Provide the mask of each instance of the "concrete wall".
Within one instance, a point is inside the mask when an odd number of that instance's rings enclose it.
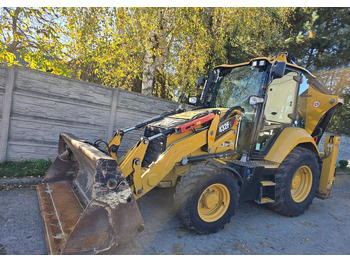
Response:
[[[69,132],[80,138],[93,142],[99,138],[109,141],[116,129],[129,127],[147,119],[178,107],[177,103],[155,98],[146,97],[140,94],[119,89],[105,87],[47,73],[20,67],[10,67],[0,66],[0,162],[7,161],[18,161],[30,159],[54,159],[57,154],[57,145],[60,132]],[[125,134],[120,152],[124,151],[137,141],[142,134],[139,130]]]

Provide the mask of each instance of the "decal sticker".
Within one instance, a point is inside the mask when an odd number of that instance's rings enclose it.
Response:
[[[224,125],[219,126],[219,133],[221,133],[230,128],[230,122],[228,121],[223,124]]]
[[[318,108],[320,105],[321,104],[320,101],[317,100],[313,102],[313,106],[314,108]]]
[[[225,142],[221,144],[221,147],[229,147],[230,145],[230,143],[229,142]]]
[[[221,144],[220,146],[223,147],[227,147],[232,146],[230,147],[234,146],[234,142],[233,144],[232,140],[228,141],[226,141]]]
[[[232,127],[236,125],[238,121],[237,121],[235,117],[232,117],[221,124],[219,125],[217,130],[216,137],[217,137],[229,131]]]

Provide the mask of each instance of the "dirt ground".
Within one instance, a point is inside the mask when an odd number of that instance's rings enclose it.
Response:
[[[138,202],[146,227],[142,233],[125,245],[107,254],[135,255],[140,254],[168,254],[172,255],[189,254],[218,254],[241,255],[247,254],[272,255],[278,254],[299,255],[313,254],[346,255],[350,255],[350,175],[345,175],[337,176],[332,190],[333,198],[328,200],[315,199],[308,211],[300,217],[294,218],[289,218],[274,213],[265,207],[249,202],[241,204],[231,222],[222,230],[217,233],[208,235],[196,235],[184,229],[176,217],[175,212],[172,208],[172,190],[164,189],[156,189],[152,191]],[[22,189],[0,190],[0,254],[47,254],[43,230],[36,195],[35,188],[20,188]]]

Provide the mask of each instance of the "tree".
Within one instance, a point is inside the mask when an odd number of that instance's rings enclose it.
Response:
[[[348,69],[350,65],[349,57],[350,55],[350,43],[348,40],[350,37],[350,8],[296,8],[288,20],[291,25],[286,32],[291,36],[286,41],[288,48],[295,57],[298,64],[307,68],[315,74],[319,79],[332,93],[344,98],[344,106],[336,110],[335,114],[327,128],[329,132],[341,133],[350,135],[350,128],[347,119],[350,118],[349,102],[350,92],[350,74]]]
[[[289,37],[286,41],[288,48],[296,58],[298,64],[316,71],[349,65],[349,61],[347,57],[350,51],[350,44],[347,40],[350,36],[350,8],[296,8],[293,13],[289,16],[288,21],[290,25],[286,32]]]
[[[350,8],[196,8],[172,8],[168,7],[136,8],[32,8],[21,7],[13,8],[1,7],[0,42],[0,63],[19,64],[86,81],[143,93],[181,102],[185,102],[190,95],[199,95],[201,91],[195,84],[198,75],[206,75],[217,65],[229,63],[238,63],[259,56],[272,56],[281,51],[289,51],[294,56],[296,63],[315,73],[330,91],[345,98],[345,105],[337,111],[329,127],[332,131],[350,133],[344,120],[350,118],[349,101],[349,77],[350,35]]]
[[[317,73],[316,76],[324,83],[327,88],[332,94],[336,94],[344,99],[344,105],[337,109],[327,128],[327,132],[350,135],[350,128],[348,120],[350,116],[350,71],[347,67],[346,69],[339,69],[322,71]]]
[[[59,40],[59,29],[61,21],[58,14],[51,8],[37,8],[15,7],[17,8],[2,7],[1,10],[0,42],[1,40],[0,55],[0,62],[10,64],[19,64],[26,65],[32,68],[40,68],[44,70],[55,70],[56,74],[60,72],[56,67],[55,62],[59,60],[61,56],[62,45]]]
[[[146,15],[150,15],[149,14],[155,18],[150,25],[155,25],[148,28],[148,33],[143,64],[143,73],[142,90],[142,94],[148,95],[148,96],[152,95],[153,89],[154,76],[156,70],[160,68],[164,63],[169,51],[170,46],[174,37],[174,25],[169,22],[174,18],[172,12],[176,11],[168,8],[159,8],[157,9],[151,9],[150,12],[146,12]]]
[[[207,74],[216,66],[221,64],[238,63],[245,61],[258,56],[270,56],[273,49],[284,45],[283,36],[284,27],[286,26],[288,15],[293,9],[289,8],[196,8],[191,10],[191,17],[193,21],[189,23],[193,29],[182,40],[175,52],[179,59],[172,63],[175,71],[174,81],[178,87],[178,91],[179,100],[184,102],[189,95],[199,94],[200,90],[197,90],[195,86],[195,79],[201,74]]]
[[[227,49],[227,57],[228,63],[237,63],[248,60],[252,58],[262,56],[271,57],[279,52],[284,51],[286,47],[284,42],[285,34],[285,28],[289,28],[288,18],[293,12],[294,8],[231,8],[232,16],[231,15],[232,22],[228,31],[227,29],[227,41],[224,48]]]

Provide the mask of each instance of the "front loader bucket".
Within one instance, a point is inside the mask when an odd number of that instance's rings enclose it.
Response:
[[[131,190],[116,161],[91,145],[81,141],[71,135],[61,133],[58,150],[58,156],[37,188],[38,200],[42,218],[47,247],[49,254],[97,254],[114,248],[128,241],[144,229],[143,220]]]

